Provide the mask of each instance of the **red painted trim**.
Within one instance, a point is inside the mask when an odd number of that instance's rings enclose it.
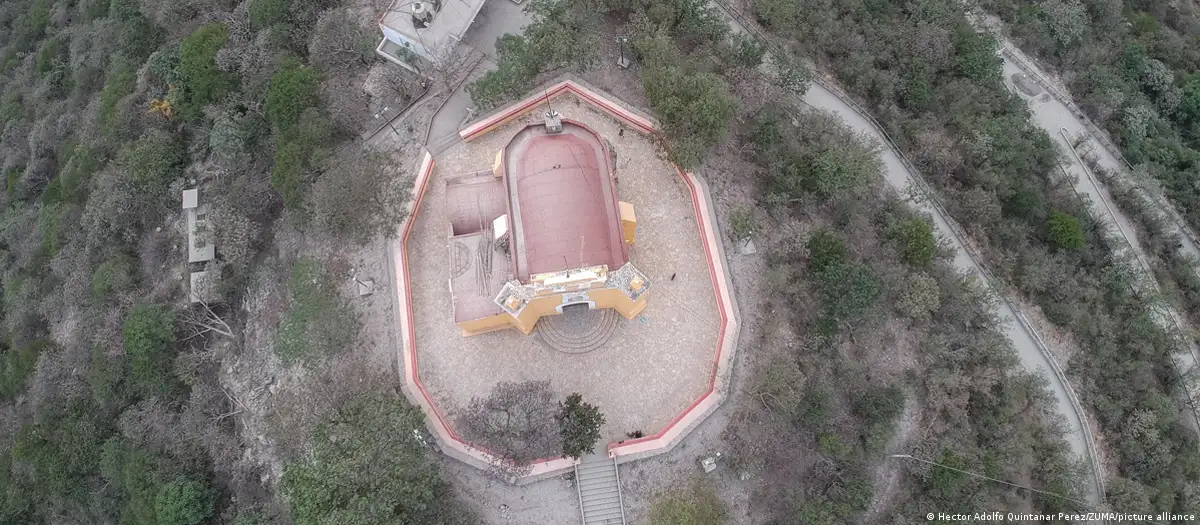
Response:
[[[411,379],[432,410],[438,425],[442,427],[452,439],[468,447],[490,454],[487,449],[464,440],[447,421],[420,379],[417,358],[415,331],[411,293],[411,280],[409,274],[407,243],[420,208],[426,188],[430,181],[435,162],[431,159],[427,168],[421,175],[423,180],[401,238],[401,255],[403,259],[403,269],[405,282],[406,314],[408,320],[407,335],[409,347],[409,360],[406,373]],[[561,459],[563,457],[553,457],[549,458],[540,458],[531,463],[537,463]]]
[[[660,439],[701,403],[714,393],[716,380],[728,321],[724,302],[721,297],[720,288],[711,250],[704,227],[705,221],[699,198],[699,192],[688,176],[676,168],[677,173],[688,186],[691,193],[699,231],[705,251],[716,301],[721,319],[717,342],[717,350],[715,354],[707,391],[676,416],[668,425],[654,435],[634,439],[616,443],[609,443],[609,451],[627,446],[650,441]]]
[[[616,443],[610,443],[607,447],[610,452],[621,448],[662,438],[681,421],[714,393],[729,323],[713,253],[705,226],[713,230],[714,242],[719,242],[715,225],[707,222],[705,213],[707,206],[702,209],[698,189],[689,176],[676,167],[676,172],[686,183],[691,193],[696,222],[704,250],[720,318],[720,323],[715,354],[708,389],[685,409],[673,418],[668,425],[654,435]],[[462,439],[448,423],[420,380],[418,369],[411,289],[408,269],[407,242],[427,184],[432,173],[434,163],[430,162],[410,217],[402,237],[401,248],[404,265],[408,345],[410,349],[410,358],[406,372],[429,404],[438,423],[452,439],[464,445],[487,453],[486,449],[469,443]],[[473,131],[459,133],[464,140],[470,140],[488,132],[520,113],[564,91],[568,91],[602,109],[611,116],[662,141],[662,137],[652,125],[647,125],[631,117],[629,113],[576,87],[572,81],[566,81],[541,95],[535,97],[492,118],[491,122]],[[532,462],[537,463],[562,458],[545,458]]]
[[[597,106],[614,117],[646,133],[661,139],[653,126],[648,126],[630,117],[633,113],[628,113],[621,109],[578,88],[570,81],[566,81],[537,96],[492,117],[487,121],[482,121],[475,125],[482,125],[477,129],[469,132],[465,130],[459,134],[463,139],[468,141],[488,132],[515,116],[528,111],[532,107],[540,104],[564,91],[568,91],[586,100],[593,105]]]

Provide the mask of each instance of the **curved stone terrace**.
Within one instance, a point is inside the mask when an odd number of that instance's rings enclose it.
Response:
[[[432,430],[448,454],[478,466],[486,465],[487,454],[464,443],[454,430],[455,416],[475,397],[486,396],[494,384],[501,381],[549,380],[559,396],[575,391],[603,410],[607,421],[602,430],[602,442],[608,442],[608,454],[623,461],[665,452],[722,402],[738,334],[737,317],[712,208],[703,181],[678,171],[657,146],[652,123],[574,81],[563,81],[462,131],[465,141],[422,163],[415,186],[415,208],[394,248],[402,343],[400,364],[405,394],[426,412]],[[499,151],[528,126],[541,123],[547,97],[564,119],[594,130],[614,156],[616,198],[634,205],[638,218],[636,243],[628,248],[628,258],[655,283],[646,310],[632,320],[621,319],[611,339],[593,351],[577,355],[554,351],[514,329],[464,338],[455,324],[448,290],[446,197],[447,179],[489,171]],[[569,469],[574,461],[559,459],[540,463],[522,482]],[[646,436],[628,441],[626,433],[637,430]]]

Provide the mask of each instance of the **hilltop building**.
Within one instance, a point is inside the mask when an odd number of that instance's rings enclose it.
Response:
[[[483,6],[485,0],[394,0],[378,23],[384,36],[375,51],[384,58],[409,69],[414,69],[413,57],[432,62],[437,53],[449,49],[462,39]]]
[[[636,219],[632,205],[617,199],[611,152],[603,139],[583,124],[549,115],[544,124],[531,124],[518,131],[496,155],[491,171],[447,179],[446,194],[454,320],[466,336],[512,327],[529,334],[542,316],[561,314],[566,307],[612,308],[630,320],[645,308],[650,282],[629,260],[628,247],[635,241]]]

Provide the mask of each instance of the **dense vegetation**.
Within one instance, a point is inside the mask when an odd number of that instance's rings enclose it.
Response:
[[[765,477],[754,500],[769,509],[776,523],[824,524],[861,522],[872,500],[886,496],[887,515],[918,516],[943,508],[1031,508],[1051,512],[1076,508],[1076,504],[1056,497],[1038,497],[951,471],[918,464],[892,465],[909,472],[912,488],[882,495],[872,476],[889,453],[905,453],[1002,479],[1021,479],[1038,488],[1076,500],[1082,499],[1082,477],[1059,434],[1050,396],[1038,378],[1023,372],[984,291],[954,270],[952,254],[938,248],[929,219],[913,214],[885,188],[876,151],[829,116],[771,104],[759,110],[745,139],[754,152],[749,159],[759,168],[770,215],[771,228],[793,232],[773,244],[769,254],[769,286],[777,291],[764,334],[735,423],[727,432],[738,469]],[[818,158],[840,169],[798,169],[804,159]]]
[[[777,73],[772,79],[755,70],[765,57],[763,46],[730,34],[719,12],[700,1],[603,2],[604,18],[631,39],[648,103],[662,122],[667,147],[674,161],[704,170],[720,144],[731,140],[747,157],[718,162],[738,162],[736,173],[759,175],[754,181],[707,172],[714,181],[759,187],[763,214],[741,210],[729,219],[732,236],[762,236],[769,249],[772,314],[763,324],[769,327],[748,371],[748,390],[727,433],[735,470],[764,478],[754,493],[755,513],[776,523],[860,523],[874,498],[886,495],[889,515],[916,516],[943,508],[1029,508],[1052,512],[1076,507],[1069,499],[1036,496],[943,469],[904,465],[914,480],[895,492],[879,494],[872,480],[893,438],[901,439],[906,452],[1003,479],[1015,479],[1074,500],[1082,499],[1082,477],[1059,435],[1049,396],[1037,378],[1022,372],[984,293],[953,270],[949,256],[938,248],[929,220],[913,214],[883,188],[877,151],[828,116],[796,110],[788,98],[803,90],[805,76],[789,57],[771,57]],[[513,98],[536,81],[572,64],[549,57],[581,57],[592,51],[567,42],[571,54],[513,38],[501,52],[500,68],[471,87],[477,102]],[[978,108],[994,103],[1007,120],[990,124],[1014,142],[996,143],[986,152],[1007,158],[1027,154],[1026,167],[1053,167],[1054,153],[1042,149],[1015,100],[973,92],[956,96]],[[988,39],[973,32],[954,10],[942,10],[943,19],[961,23],[955,35],[966,57],[943,61],[952,75],[990,80],[999,71]],[[651,522],[720,523],[724,512],[703,490],[666,493],[651,510]],[[1084,208],[1068,199],[1059,211],[1030,206],[1026,229],[1037,227],[1031,242],[1051,242],[1050,211],[1057,211],[1053,236],[1072,246],[1083,233]],[[926,110],[943,103],[928,71]],[[535,10],[535,33],[562,21]],[[1051,190],[1069,190],[1044,181],[1026,192],[1036,198]],[[923,429],[918,434],[895,435],[901,426]],[[899,54],[912,51],[893,42],[888,52]],[[908,365],[877,365],[878,361],[904,359]],[[905,347],[902,357],[888,355],[896,345]],[[780,2],[779,9],[799,9],[795,2]],[[809,26],[790,19],[778,27]],[[735,121],[743,133],[727,133]],[[955,143],[946,142],[947,153],[955,154]],[[530,84],[508,84],[517,77]]]
[[[360,14],[333,1],[247,0],[16,0],[0,3],[0,170],[5,178],[0,210],[0,524],[117,523],[132,525],[268,524],[281,514],[260,472],[247,460],[237,415],[248,409],[218,379],[221,358],[260,350],[240,347],[244,321],[236,317],[250,275],[282,268],[270,280],[293,283],[281,316],[277,349],[281,361],[311,364],[355,344],[358,324],[354,311],[341,301],[323,260],[266,265],[274,235],[283,227],[365,243],[395,225],[408,191],[385,156],[364,153],[355,139],[369,101],[360,89],[329,89],[375,63]],[[410,410],[396,400],[370,397],[344,407],[341,417],[379,417],[356,427],[378,429],[379,433],[352,433],[327,441],[342,419],[313,434],[314,453],[329,464],[307,471],[325,484],[324,489],[304,484],[305,460],[288,456],[288,492],[313,496],[296,509],[296,523],[349,523],[353,513],[331,518],[349,502],[315,498],[323,490],[357,490],[358,460],[378,466],[378,451],[386,449],[391,476],[371,480],[374,495],[391,494],[412,508],[388,508],[402,521],[441,512],[449,524],[470,518],[451,506],[445,483],[410,435],[415,424]],[[198,186],[210,210],[202,236],[216,243],[218,259],[207,268],[221,279],[212,305],[187,305],[186,243],[179,208],[180,190]],[[394,94],[413,81],[392,75]],[[337,477],[321,468],[338,468],[352,476]]]
[[[1115,507],[1125,511],[1195,509],[1195,481],[1200,475],[1200,458],[1196,438],[1180,421],[1175,398],[1179,385],[1168,358],[1175,345],[1150,317],[1146,299],[1133,294],[1127,265],[1114,259],[1102,229],[1093,224],[1084,206],[1058,174],[1057,153],[1046,134],[1031,125],[1024,102],[1004,89],[993,39],[969,26],[958,2],[938,0],[903,5],[832,0],[800,3],[756,0],[752,6],[760,24],[830,67],[852,92],[862,98],[947,200],[951,213],[980,241],[994,269],[1034,301],[1050,321],[1071,331],[1083,350],[1071,360],[1069,371],[1083,388],[1082,397],[1109,437],[1119,466],[1109,494]],[[1078,39],[1080,53],[1094,53],[1098,34]],[[1024,4],[1023,12],[1039,9],[1031,6],[1080,5],[1069,1]],[[1046,16],[1047,23],[1060,24],[1070,17]],[[1097,59],[1097,63],[1121,63],[1112,59]]]
[[[672,0],[652,4],[615,0],[604,2],[536,0],[525,6],[534,19],[521,36],[505,35],[497,41],[498,67],[468,86],[472,98],[480,107],[491,107],[524,94],[550,73],[558,72],[565,68],[586,69],[596,61],[602,14],[626,22],[634,50],[642,62],[641,77],[648,101],[668,132],[667,148],[675,162],[686,168],[696,167],[727,134],[736,106],[728,81],[722,74],[756,67],[762,59],[761,49],[756,53],[753,45],[724,38],[729,29],[718,13],[699,0]],[[747,52],[740,44],[753,48]]]
[[[981,3],[1008,23],[1014,39],[1023,49],[1056,68],[1083,110],[1113,137],[1140,177],[1153,179],[1194,231],[1200,223],[1200,193],[1196,181],[1200,170],[1200,53],[1196,52],[1200,14],[1194,4],[1107,0],[1024,3],[993,0]],[[1195,263],[1178,254],[1178,239],[1154,199],[1147,199],[1143,192],[1131,187],[1121,191],[1122,208],[1133,216],[1145,232],[1157,277],[1186,311],[1191,312],[1193,322],[1200,321],[1200,279],[1193,269]],[[1091,161],[1094,170],[1103,176],[1107,170]],[[1112,179],[1110,186],[1128,184]]]
[[[333,269],[272,244],[282,227],[364,243],[396,224],[407,192],[387,168],[388,159],[348,141],[368,104],[345,82],[346,72],[370,64],[370,42],[353,12],[332,1],[256,0],[14,0],[0,5],[0,169],[6,180],[0,203],[0,524],[56,522],[193,525],[204,523],[472,523],[417,440],[419,416],[381,390],[342,396],[328,414],[301,404],[280,417],[317,421],[283,451],[279,501],[262,487],[268,473],[245,467],[237,414],[246,408],[220,384],[218,352],[240,352],[236,308],[185,305],[177,203],[180,189],[199,185],[211,206],[209,235],[218,248],[219,302],[240,305],[253,278],[288,283],[275,315],[271,360],[300,365],[319,383],[360,334],[356,312],[339,295]],[[590,68],[613,25],[630,38],[647,103],[660,119],[671,159],[692,170],[719,159],[746,168],[732,184],[753,185],[760,208],[729,221],[738,238],[762,236],[768,256],[771,311],[727,439],[736,469],[764,478],[753,496],[757,508],[775,523],[860,523],[874,500],[899,517],[949,509],[1068,510],[1075,503],[983,481],[949,470],[908,463],[892,493],[875,484],[887,453],[901,451],[1080,500],[1082,475],[1069,458],[1042,384],[1020,370],[983,291],[954,271],[927,218],[915,215],[882,185],[876,151],[829,117],[791,104],[806,76],[790,57],[776,56],[773,78],[758,71],[766,49],[729,31],[722,17],[703,0],[528,0],[534,23],[497,43],[499,67],[468,88],[480,108],[516,97],[559,70]],[[1002,276],[1033,300],[1051,321],[1070,330],[1083,349],[1070,366],[1115,455],[1109,502],[1123,512],[1195,509],[1200,469],[1196,438],[1177,419],[1170,339],[1155,326],[1103,234],[1058,173],[1055,148],[1002,85],[993,40],[969,26],[957,1],[889,2],[753,0],[757,21],[797,53],[825,64],[870,107],[942,194]],[[994,0],[988,4],[1016,24],[1018,35],[1073,75],[1068,80],[1137,162],[1159,179],[1198,225],[1195,183],[1200,97],[1195,51],[1184,45],[1196,17],[1149,3],[1048,1],[1028,6]],[[591,451],[604,416],[574,395],[559,403],[543,389],[508,385],[508,393],[471,403],[480,443],[505,445],[514,460]],[[652,523],[720,523],[727,514],[708,487],[664,493],[649,512]],[[496,425],[495,411],[525,408],[535,426]]]
[[[341,408],[333,419],[315,429],[311,452],[305,457],[287,464],[281,488],[292,509],[292,518],[297,525],[405,523],[455,525],[473,523],[471,515],[457,504],[447,483],[413,436],[415,432],[425,430],[419,410],[404,406],[402,401],[377,394],[370,394],[352,399]]]
[[[1157,2],[1141,0],[1051,0],[1040,2],[1018,2],[1007,0],[987,0],[982,5],[1006,21],[1023,50],[1045,59],[1062,72],[1063,78],[1084,109],[1116,139],[1129,161],[1159,182],[1194,229],[1200,229],[1200,124],[1200,7],[1190,2]]]

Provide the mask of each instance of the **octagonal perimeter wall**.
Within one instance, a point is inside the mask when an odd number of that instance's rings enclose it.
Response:
[[[710,194],[706,183],[701,178],[677,169],[677,173],[689,189],[706,256],[720,318],[716,352],[707,390],[663,429],[652,435],[607,445],[608,454],[620,463],[668,452],[689,432],[720,406],[727,395],[740,327],[740,320]],[[455,432],[420,380],[417,358],[407,256],[407,242],[434,166],[433,156],[427,151],[417,171],[409,212],[400,227],[400,234],[392,247],[397,306],[396,311],[401,340],[398,364],[402,390],[410,402],[421,408],[427,417],[427,425],[445,454],[483,469],[490,467],[490,457],[487,451],[470,445]],[[572,93],[639,132],[661,141],[653,121],[631,111],[573,79],[567,79],[552,84],[540,93],[512,105],[462,130],[459,135],[466,140],[476,138],[534,109],[540,104],[563,93]],[[571,458],[555,458],[534,463],[530,473],[515,481],[525,483],[568,472],[576,464]]]

